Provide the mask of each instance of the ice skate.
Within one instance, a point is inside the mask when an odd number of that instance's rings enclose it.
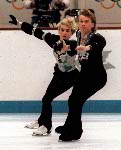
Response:
[[[64,130],[64,124],[63,126],[59,126],[55,128],[55,132],[59,134],[63,134],[62,133]]]
[[[72,141],[79,140],[80,139],[83,132],[83,130],[82,130],[78,132],[75,132],[71,131],[73,132],[69,131],[71,132],[65,131],[59,136],[59,141]]]
[[[51,133],[51,130],[49,130],[43,125],[42,125],[35,131],[34,131],[32,135],[36,135],[34,136],[38,135],[43,136],[43,135],[47,135]]]
[[[63,125],[65,126],[59,126],[56,130],[58,129],[61,133],[61,135],[59,137],[59,141],[72,141],[79,140],[80,139],[83,132],[82,126],[82,122],[80,120],[78,121],[74,120],[74,119],[70,121],[70,120],[69,116],[66,120],[65,124]]]
[[[36,120],[32,122],[25,125],[24,127],[27,128],[31,129],[35,129],[39,127],[38,120]]]

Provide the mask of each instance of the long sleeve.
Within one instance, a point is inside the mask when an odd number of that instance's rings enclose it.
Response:
[[[31,35],[33,34],[35,37],[41,40],[44,40],[52,49],[53,47],[53,45],[60,39],[59,35],[52,34],[48,32],[49,33],[45,33],[45,32],[40,29],[42,28],[35,28],[34,30],[34,27],[28,23],[24,22],[23,22],[21,26],[22,31],[23,31],[28,34]]]
[[[22,31],[23,31],[28,34],[32,35],[32,31],[34,27],[28,23],[24,22],[23,22],[21,26]]]
[[[91,37],[89,41],[86,45],[90,45],[92,46],[91,50],[87,51],[86,52],[84,58],[82,56],[80,52],[79,56],[79,58],[78,56],[81,66],[81,70],[83,70],[83,72],[88,72],[92,73],[95,72],[95,73],[97,72],[104,71],[103,61],[103,57],[102,53],[104,46],[105,48],[106,42],[105,38],[101,35],[97,33],[98,34],[95,34]]]
[[[34,27],[28,23],[24,22],[23,22],[21,26],[22,31],[23,31],[28,34],[32,35],[32,34]],[[34,32],[34,36],[42,40],[42,37],[44,33],[40,28],[36,28]]]
[[[103,49],[106,45],[106,41],[104,37],[98,33],[96,34],[94,34],[91,38],[88,44],[87,42],[87,46],[88,45],[90,44],[92,47],[92,51],[103,51]]]

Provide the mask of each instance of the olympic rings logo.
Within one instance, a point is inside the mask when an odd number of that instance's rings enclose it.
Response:
[[[15,6],[15,2],[18,0],[6,0],[6,2],[12,3],[12,5],[15,9],[20,10],[24,8],[24,6],[20,7]]]
[[[105,9],[110,9],[114,7],[117,2],[117,5],[120,9],[121,7],[121,6],[119,2],[121,0],[110,0],[112,1],[112,5],[110,6],[104,6],[103,2],[106,0],[95,0],[96,2],[100,2],[101,6]],[[15,9],[20,10],[24,8],[24,6],[20,7],[15,6],[15,4],[14,3],[18,1],[16,0],[6,0],[6,2],[11,3],[12,3],[12,5]]]
[[[112,5],[110,6],[104,6],[103,1],[105,0],[95,0],[96,2],[100,2],[101,6],[106,9],[110,9],[114,7],[117,2],[117,5],[120,9],[121,7],[121,6],[119,2],[121,0],[110,0],[112,1]]]
[[[11,0],[6,0],[7,2],[12,3]],[[15,3],[17,0],[14,0]]]

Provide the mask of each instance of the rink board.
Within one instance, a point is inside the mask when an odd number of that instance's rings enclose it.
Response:
[[[0,112],[3,113],[32,113],[41,112],[42,98],[45,93],[46,89],[52,78],[54,69],[55,59],[53,56],[52,50],[45,42],[38,39],[32,36],[28,35],[21,31],[1,31],[0,34],[1,43],[0,46],[0,69],[1,67],[0,76]],[[121,41],[120,43],[121,35],[121,30],[98,30],[97,32],[101,33],[106,39],[107,43],[106,47],[104,48],[103,57],[104,66],[107,72],[108,80],[106,86],[91,97],[89,99],[84,105],[83,112],[87,112],[92,113],[92,112],[107,113],[120,113],[121,111],[121,51]],[[56,98],[53,103],[53,112],[68,112],[68,108],[67,101],[72,89],[71,89]],[[56,29],[51,31],[44,31],[46,32],[57,33]],[[75,35],[73,35],[72,38],[75,39]]]

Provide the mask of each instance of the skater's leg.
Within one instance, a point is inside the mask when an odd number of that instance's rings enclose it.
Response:
[[[65,129],[60,136],[59,139],[63,141],[67,141],[76,140],[80,138],[82,134],[82,123],[81,119],[82,109],[84,104],[87,99],[93,95],[102,88],[103,88],[106,83],[107,79],[108,78],[102,79],[103,78],[98,78],[99,82],[95,82],[95,76],[94,78],[88,79],[86,81],[88,84],[87,83],[86,85],[84,80],[81,80],[84,78],[80,78],[76,83],[73,88],[72,93],[69,98],[68,103],[69,109],[68,116],[66,120],[65,125],[64,124]]]

